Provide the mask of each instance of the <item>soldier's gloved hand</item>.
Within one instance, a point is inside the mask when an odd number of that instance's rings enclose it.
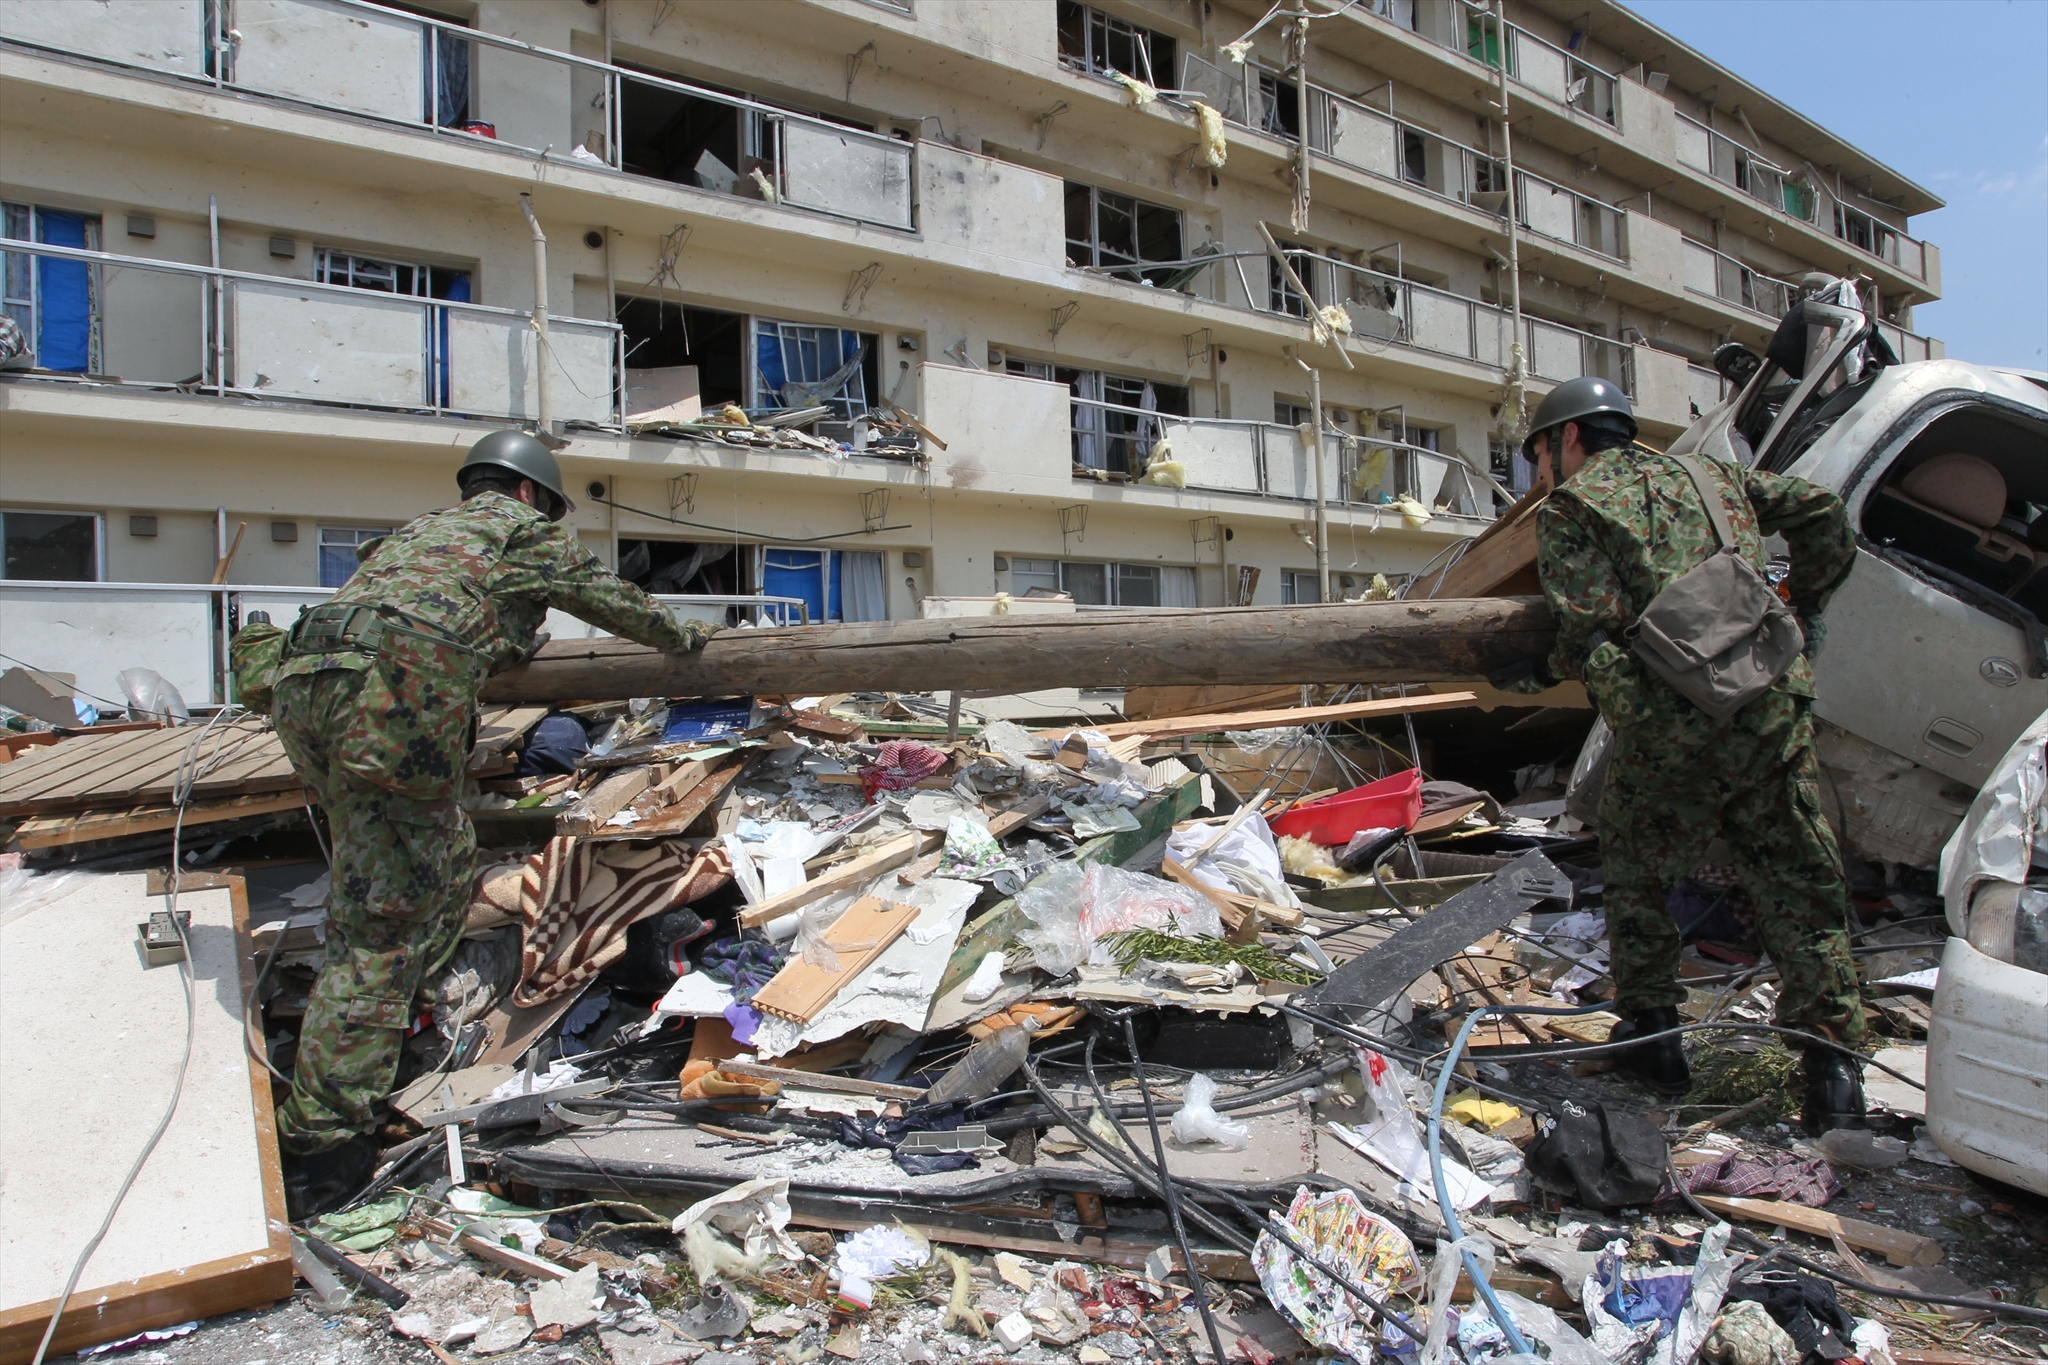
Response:
[[[1545,660],[1538,658],[1524,660],[1489,674],[1487,680],[1491,686],[1501,691],[1522,695],[1535,695],[1557,685],[1560,680],[1550,675]]]
[[[1824,617],[1819,611],[1801,607],[1795,604],[1793,608],[1796,620],[1803,634],[1804,642],[1801,653],[1810,660],[1816,658],[1826,639],[1826,629]]]
[[[722,628],[717,624],[696,620],[689,620],[680,623],[684,641],[679,648],[670,652],[688,653],[701,650],[706,642]]]

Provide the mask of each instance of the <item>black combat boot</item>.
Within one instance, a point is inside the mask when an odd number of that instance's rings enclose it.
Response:
[[[1802,1116],[1806,1134],[1817,1138],[1834,1129],[1863,1129],[1867,1127],[1866,1103],[1861,1083],[1861,1064],[1856,1058],[1832,1049],[1809,1047],[1803,1051],[1804,1098]]]
[[[1690,1070],[1678,1035],[1672,1035],[1626,1048],[1612,1055],[1617,1070],[1643,1082],[1663,1097],[1674,1098],[1684,1095],[1691,1087]],[[1631,1018],[1615,1026],[1608,1041],[1615,1043],[1679,1028],[1682,1022],[1675,1007],[1662,1006],[1636,1011]]]
[[[288,1216],[293,1223],[301,1224],[340,1207],[368,1184],[377,1166],[379,1148],[373,1137],[358,1135],[335,1147],[309,1155],[281,1152],[281,1164]]]

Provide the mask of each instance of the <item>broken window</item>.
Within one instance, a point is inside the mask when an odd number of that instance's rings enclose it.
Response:
[[[628,370],[660,370],[687,367],[695,370],[695,382],[703,408],[708,411],[729,403],[744,405],[748,401],[746,352],[747,316],[741,314],[619,294],[616,298],[617,319],[622,329]]]
[[[627,78],[620,81],[621,169],[635,174],[757,199],[770,198],[776,170],[774,123],[760,110],[703,93]],[[745,98],[731,92],[734,101]]]
[[[1175,273],[1171,268],[1131,269],[1144,261],[1174,262],[1183,258],[1182,214],[1178,209],[1154,204],[1070,180],[1065,187],[1067,254],[1069,266],[1106,269],[1117,277],[1134,281],[1142,278],[1156,285],[1167,282]]]
[[[358,566],[360,547],[391,533],[391,527],[350,527],[320,526],[317,535],[317,552],[320,587],[339,588],[345,584]]]
[[[1403,128],[1403,153],[1401,167],[1402,178],[1417,185],[1426,185],[1428,181],[1428,164],[1427,149],[1423,135],[1413,130]]]
[[[742,596],[752,592],[748,571],[751,557],[730,541],[712,543],[622,538],[619,543],[618,575],[655,595]]]
[[[1299,139],[1301,128],[1301,116],[1298,85],[1270,71],[1258,70],[1254,125],[1264,132],[1289,140]]]
[[[1157,88],[1170,85],[1177,66],[1177,44],[1173,38],[1118,18],[1072,0],[1060,0],[1057,9],[1058,44],[1061,61],[1065,66],[1097,74],[1119,72]]]
[[[879,382],[875,335],[834,327],[756,319],[751,320],[755,336],[754,400],[749,407],[805,408],[824,405],[832,409],[833,420],[849,421],[866,414]]]
[[[1011,357],[1003,367],[1009,373],[1068,384],[1073,394],[1072,457],[1077,468],[1110,472],[1134,477],[1143,474],[1152,444],[1161,437],[1160,416],[1191,416],[1188,387]]]
[[[0,253],[4,263],[4,310],[20,327],[37,368],[80,373],[98,371],[101,339],[97,271],[91,263],[16,252]],[[99,217],[25,204],[3,204],[5,238],[89,250],[101,248]]]
[[[1307,303],[1289,281],[1279,262],[1268,256],[1269,293],[1268,306],[1272,311],[1285,313],[1297,317],[1306,317],[1309,313]],[[1321,294],[1316,276],[1319,263],[1315,258],[1314,249],[1303,244],[1281,241],[1279,245],[1297,275],[1313,296]]]
[[[762,590],[769,595],[803,599],[813,621],[862,621],[887,619],[883,555],[873,551],[841,551],[809,548],[768,546],[762,550]]]
[[[0,511],[0,564],[4,564],[4,577],[10,580],[99,581],[102,556],[102,520],[98,514],[9,509]]]

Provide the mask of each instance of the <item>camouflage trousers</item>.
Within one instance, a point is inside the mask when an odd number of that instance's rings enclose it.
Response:
[[[1683,1002],[1686,990],[1677,982],[1682,937],[1666,906],[1672,884],[1706,861],[1707,845],[1718,836],[1727,839],[1755,907],[1758,936],[1781,976],[1776,1022],[1789,1027],[1822,1027],[1840,1043],[1860,1045],[1865,1025],[1847,930],[1847,885],[1835,836],[1823,815],[1809,700],[1773,691],[1721,722],[1686,704],[1620,729],[1599,810],[1611,965],[1617,986],[1616,1008],[1625,1013]]]
[[[331,1148],[376,1127],[378,1104],[390,1090],[423,979],[446,963],[459,942],[473,889],[476,844],[473,829],[456,793],[426,801],[397,796],[350,773],[335,761],[334,747],[351,723],[363,674],[340,669],[282,679],[276,684],[274,712],[281,741],[299,775],[327,814],[333,859],[324,962],[306,1006],[290,1097],[276,1111],[280,1148],[303,1155]]]

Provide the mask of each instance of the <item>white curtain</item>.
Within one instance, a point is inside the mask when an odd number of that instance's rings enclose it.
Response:
[[[1102,399],[1102,376],[1096,372],[1082,372],[1075,381],[1074,390],[1075,398],[1088,401],[1074,404],[1073,428],[1076,435],[1076,459],[1084,468],[1101,469],[1106,468],[1103,446],[1104,414],[1101,408],[1091,404]]]
[[[1193,567],[1171,566],[1162,566],[1160,572],[1160,587],[1159,606],[1174,608],[1193,608],[1198,606],[1197,570]]]
[[[878,552],[841,552],[841,604],[842,620],[849,622],[885,620],[887,616],[883,553]]]

